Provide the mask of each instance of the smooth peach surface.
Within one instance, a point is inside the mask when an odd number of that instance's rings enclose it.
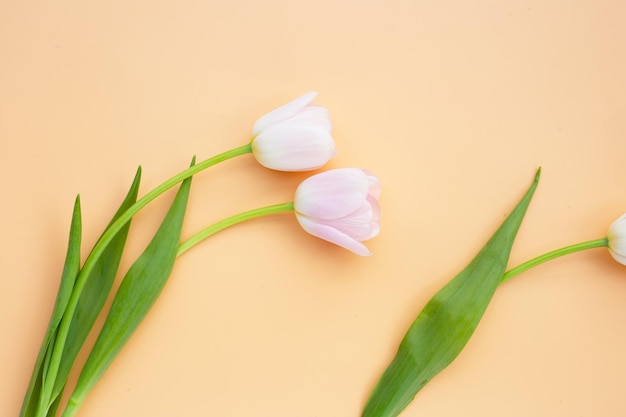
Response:
[[[529,186],[537,167],[542,166],[542,179],[512,251],[510,266],[561,246],[604,236],[610,223],[626,210],[626,1],[590,1],[284,1],[25,1],[0,3],[0,173],[2,177],[0,307],[0,416],[17,416],[54,301],[64,258],[73,199],[81,193],[84,225],[84,257],[123,197],[138,164],[143,166],[142,195],[186,166],[195,154],[201,159],[249,142],[252,125],[264,113],[310,90],[320,92],[316,102],[329,108],[339,153],[326,168],[357,167],[374,171],[382,181],[382,232],[367,244],[374,256],[363,258],[304,233],[291,213],[255,220],[220,233],[182,256],[153,310],[86,401],[78,416],[358,417],[375,382],[394,355],[403,334],[428,299],[472,258]],[[626,268],[613,260],[606,249],[595,249],[556,260],[518,276],[499,288],[476,333],[458,359],[421,391],[401,416],[626,416]],[[225,216],[263,205],[289,201],[305,173],[278,173],[263,168],[248,155],[212,168],[194,177],[184,237]],[[173,196],[168,192],[135,218],[122,266],[124,272],[147,243]]]

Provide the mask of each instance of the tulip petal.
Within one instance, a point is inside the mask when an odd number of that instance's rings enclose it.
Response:
[[[264,129],[252,142],[252,150],[255,157],[263,166],[272,169],[284,171],[302,171],[316,169],[327,163],[335,154],[335,143],[329,132],[316,126],[308,126],[286,123],[281,123]]]
[[[370,185],[369,191],[369,195],[374,197],[376,200],[380,197],[382,190],[382,186],[378,177],[372,172],[368,170],[362,170],[367,177],[368,181]]]
[[[302,228],[312,235],[335,244],[361,256],[370,256],[371,254],[367,247],[360,242],[352,238],[348,235],[328,225],[322,224],[296,213],[296,217]]]
[[[309,92],[284,105],[273,110],[258,119],[254,125],[252,131],[253,137],[257,136],[262,130],[275,123],[289,118],[293,116],[310,103],[318,94],[317,92]]]
[[[618,262],[623,265],[626,265],[626,256],[621,255],[621,254],[616,251],[612,249],[609,249],[609,251],[612,257]],[[626,244],[623,244],[621,249],[626,249]]]
[[[624,214],[610,225],[607,235],[609,250],[612,257],[618,262],[626,266],[626,214]]]
[[[359,241],[367,240],[374,237],[379,233],[380,227],[379,223],[380,215],[379,207],[373,206],[369,201],[365,201],[358,210],[343,218],[328,220],[317,220],[318,222],[334,228],[346,234]]]
[[[297,113],[284,122],[289,123],[291,122],[316,126],[324,129],[330,132],[332,129],[332,125],[326,108],[312,103],[310,103]]]
[[[370,205],[372,209],[372,221],[377,222],[375,223],[380,223],[380,221],[382,214],[380,203],[377,197],[371,195],[369,196],[368,196],[367,200]]]
[[[296,190],[294,207],[296,212],[309,216],[322,219],[338,219],[346,216],[355,211],[362,205],[368,194],[370,186],[370,180],[362,170],[354,168],[343,168],[323,172],[304,180]]]

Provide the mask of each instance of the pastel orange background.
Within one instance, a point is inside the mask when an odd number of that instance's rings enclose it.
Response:
[[[65,254],[72,203],[79,192],[83,203],[85,255],[119,204],[139,163],[144,167],[142,194],[187,166],[193,154],[202,159],[248,142],[252,124],[262,114],[310,90],[321,92],[316,102],[329,108],[339,152],[328,167],[357,166],[377,172],[383,184],[383,230],[368,245],[375,255],[364,259],[305,234],[289,214],[256,220],[216,235],[181,258],[153,310],[85,403],[80,416],[187,416],[356,417],[377,379],[392,358],[405,330],[429,298],[471,259],[525,191],[539,165],[543,170],[541,182],[513,249],[510,266],[560,246],[604,236],[610,223],[626,210],[626,3],[622,1],[330,1],[29,1],[0,3],[0,174],[2,178],[0,312],[0,416],[17,416],[54,300]],[[473,338],[458,359],[421,392],[401,416],[626,416],[626,267],[618,265],[603,248],[552,261],[501,286]],[[297,184],[309,175],[270,172],[245,155],[194,177],[184,236],[237,211],[290,200]],[[122,272],[142,250],[171,200],[170,192],[135,217]]]

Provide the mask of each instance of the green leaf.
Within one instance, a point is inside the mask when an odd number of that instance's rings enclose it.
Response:
[[[80,350],[104,305],[109,294],[117,273],[130,226],[129,221],[114,237],[103,252],[86,280],[86,284],[79,299],[65,340],[63,352],[60,358],[52,391],[48,402],[52,404],[58,398],[66,383],[71,369]],[[108,230],[112,223],[130,207],[137,199],[141,175],[141,167],[139,167],[129,190],[125,198],[104,231]],[[52,381],[46,382],[52,385]]]
[[[63,389],[61,392],[52,403],[50,406],[46,415],[46,417],[55,417],[56,415],[62,399]]]
[[[50,355],[51,346],[53,346],[58,327],[66,308],[71,295],[74,284],[79,272],[80,262],[80,252],[82,228],[80,201],[80,197],[76,196],[71,223],[68,247],[62,275],[56,300],[48,327],[41,346],[24,400],[20,414],[20,417],[32,417],[36,415],[38,406],[40,399],[43,376],[45,372]]]
[[[73,416],[79,406],[142,321],[156,300],[170,276],[176,257],[191,181],[189,177],[182,184],[166,216],[149,245],[128,271],[118,290],[99,336],[84,366],[74,391],[62,416]]]
[[[539,180],[540,170],[538,170],[533,183],[525,195],[512,212],[469,265],[435,295],[427,304],[410,327],[399,347],[397,354],[377,383],[362,413],[362,417],[386,417],[397,416],[413,399],[418,392],[435,376],[450,364],[463,349],[479,323],[505,271],[513,242]]]

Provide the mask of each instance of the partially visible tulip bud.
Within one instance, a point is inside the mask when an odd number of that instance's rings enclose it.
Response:
[[[371,255],[370,251],[361,242],[374,237],[380,232],[380,226],[381,208],[378,200],[381,190],[380,180],[372,173],[364,170],[353,168],[344,168],[331,170],[315,175],[303,181],[296,190],[294,201],[294,209],[297,220],[305,231],[315,236],[345,248],[361,256]]]
[[[327,109],[311,102],[318,94],[314,92],[310,92],[281,107],[274,110],[261,117],[253,126],[252,153],[259,163],[268,168],[281,171],[304,171],[317,169],[324,165],[336,154],[335,143],[331,135],[331,125]]]
[[[626,214],[624,214],[610,225],[607,236],[609,250],[612,257],[618,262],[626,266]]]

